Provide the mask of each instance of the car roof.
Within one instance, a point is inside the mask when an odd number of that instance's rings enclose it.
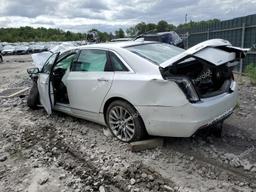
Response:
[[[86,45],[70,48],[64,51],[62,54],[75,50],[79,50],[91,48],[98,49],[105,49],[109,50],[118,51],[119,54],[122,59],[128,64],[130,68],[137,73],[141,73],[146,74],[144,73],[155,74],[159,74],[159,70],[158,66],[151,62],[129,51],[124,49],[125,47],[132,46],[148,44],[153,43],[158,43],[160,42],[142,41],[127,41],[123,42],[115,42],[103,43]],[[129,62],[129,59],[125,56],[129,55],[129,58],[132,58],[133,63]]]
[[[124,41],[122,42],[114,42],[102,43],[86,45],[77,47],[78,49],[81,48],[81,49],[84,48],[104,48],[108,49],[115,48],[124,48],[126,47],[139,45],[152,43],[156,43],[158,42],[146,41]]]
[[[139,35],[142,37],[146,37],[150,36],[148,37],[155,36],[160,36],[168,34],[172,35],[176,32],[172,31],[167,31],[169,32],[161,32],[153,33],[155,32],[151,33],[147,33]]]

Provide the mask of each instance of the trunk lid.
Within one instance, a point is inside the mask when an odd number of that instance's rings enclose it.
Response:
[[[174,80],[179,86],[187,97],[191,102],[196,102],[203,98],[213,97],[219,95],[223,93],[232,93],[232,86],[234,82],[233,73],[233,67],[239,63],[239,59],[243,58],[245,54],[248,49],[245,49],[232,46],[228,41],[220,39],[213,39],[198,44],[183,52],[160,64],[160,71],[164,79]]]
[[[213,40],[208,40],[198,44],[177,55],[166,61],[160,64],[160,67],[164,69],[177,64],[181,64],[185,61],[192,58],[198,58],[208,62],[216,66],[217,66],[230,62],[232,62],[239,59],[244,57],[246,52],[250,49],[246,49],[232,46],[230,42],[222,39],[211,39]]]

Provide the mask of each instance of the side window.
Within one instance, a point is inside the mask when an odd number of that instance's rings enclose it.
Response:
[[[72,64],[71,71],[81,71],[94,72],[98,71],[101,72],[106,70],[107,64],[107,52],[103,50],[98,50],[90,49],[92,50],[87,49],[89,50],[83,50],[81,51],[77,61]]]
[[[51,55],[46,62],[43,67],[41,72],[44,73],[48,73],[49,74],[55,61],[56,57],[58,57],[59,53],[55,53]]]
[[[73,55],[70,55],[66,57],[65,58],[60,60],[54,68],[57,68],[68,69],[72,62],[75,56],[75,54],[71,54]]]
[[[129,71],[127,68],[117,56],[112,52],[110,52],[110,57],[112,65],[114,71]]]

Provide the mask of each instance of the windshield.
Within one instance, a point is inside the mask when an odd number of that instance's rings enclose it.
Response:
[[[52,67],[56,59],[59,55],[59,53],[55,53],[51,55],[47,60],[44,65],[42,69],[42,73],[46,73],[50,74]]]
[[[180,48],[171,45],[160,43],[152,43],[148,44],[144,44],[127,47],[126,48],[132,52],[140,56],[149,60],[158,65],[175,56],[183,52],[184,50]]]

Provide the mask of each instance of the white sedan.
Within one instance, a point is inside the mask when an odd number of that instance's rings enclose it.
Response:
[[[138,42],[134,41],[88,45],[71,49],[61,54],[55,53],[48,59],[42,69],[30,68],[28,72],[35,82],[28,99],[28,105],[33,109],[40,103],[50,115],[54,109],[74,116],[92,121],[107,126],[115,137],[124,142],[129,142],[142,139],[146,135],[177,137],[190,137],[199,129],[210,126],[220,135],[223,121],[232,113],[237,101],[237,85],[233,77],[232,70],[246,50],[234,47],[227,41],[220,39],[212,39],[199,44],[187,50],[181,49],[171,45],[154,42]]]

